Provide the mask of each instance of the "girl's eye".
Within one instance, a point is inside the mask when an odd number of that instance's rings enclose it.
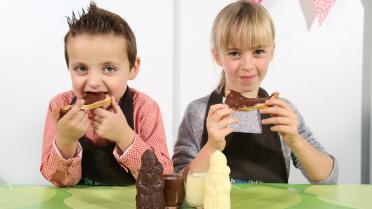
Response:
[[[112,66],[107,66],[104,68],[104,72],[108,73],[112,73],[118,71]]]
[[[234,58],[240,57],[241,53],[240,55],[240,52],[236,51],[231,51],[227,54],[230,56]]]
[[[255,55],[262,56],[264,53],[265,55],[265,50],[261,49],[256,49],[254,52]]]

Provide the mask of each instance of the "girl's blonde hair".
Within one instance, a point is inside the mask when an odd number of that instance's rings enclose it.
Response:
[[[275,29],[271,17],[265,8],[259,4],[251,2],[248,0],[241,0],[230,4],[221,10],[214,21],[211,36],[211,44],[212,48],[216,53],[225,52],[231,48],[247,49],[251,49],[268,46],[274,44],[275,34]],[[222,71],[220,80],[217,89],[220,94],[225,86],[226,81],[224,71]]]

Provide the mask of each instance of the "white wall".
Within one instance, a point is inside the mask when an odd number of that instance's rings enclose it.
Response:
[[[363,64],[363,81],[365,81],[363,84],[363,96],[364,100],[363,107],[363,112],[371,112],[372,108],[371,106],[372,102],[371,92],[372,70],[372,2],[368,0],[362,0],[363,5],[365,10],[364,17],[364,29]],[[364,146],[370,149],[362,153],[362,183],[372,182],[372,156],[371,152],[372,148],[372,140],[371,129],[372,131],[371,115],[367,114],[365,117],[366,122],[363,125],[364,129],[362,129],[363,133],[364,133],[362,141],[362,150]]]
[[[289,1],[283,2],[272,7],[268,6],[273,14],[278,29],[277,54],[272,66],[272,74],[267,78],[266,83],[272,90],[279,88],[283,96],[290,98],[297,106],[319,140],[329,152],[335,155],[339,161],[340,169],[339,182],[344,183],[360,183],[361,159],[361,93],[363,33],[363,7],[359,1],[337,1],[329,16],[320,28],[316,22],[309,31],[306,27],[297,2]],[[303,177],[296,172],[292,179],[295,183]]]
[[[320,142],[340,161],[340,183],[360,183],[361,96],[363,7],[359,1],[338,0],[321,28],[315,23],[308,29],[301,6],[307,0],[290,1],[264,0],[264,6],[271,12],[277,29],[276,54],[263,86],[269,91],[280,91],[282,96],[290,99],[298,107]],[[57,93],[70,89],[70,81],[63,55],[63,37],[67,30],[66,16],[88,5],[89,1],[58,1],[36,0],[32,1],[14,0],[0,6],[0,67],[2,73],[0,77],[0,92],[3,98],[0,110],[2,138],[0,142],[0,183],[29,184],[46,184],[39,172],[39,168],[44,121],[49,100]],[[194,99],[208,94],[215,87],[221,70],[214,64],[209,52],[209,37],[213,19],[219,10],[231,1],[225,0],[196,0],[132,1],[96,0],[97,5],[117,13],[126,19],[135,32],[142,64],[139,76],[130,85],[143,91],[157,100],[162,110],[169,147],[171,152],[177,129],[187,104]],[[292,170],[290,183],[305,183],[301,174]],[[311,17],[311,9],[305,9],[305,14]]]

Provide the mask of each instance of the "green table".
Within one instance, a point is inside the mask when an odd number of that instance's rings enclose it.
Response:
[[[260,209],[288,208],[293,209],[303,208],[314,209],[338,209],[355,208],[372,209],[372,185],[329,185],[325,186],[311,185],[266,184],[238,184],[232,186],[231,195],[231,209],[245,209],[249,208]],[[134,186],[128,187],[79,187],[59,188],[43,186],[22,186],[2,185],[0,188],[0,208],[3,209],[64,209],[74,208],[79,209],[104,209],[108,208],[117,209],[131,209],[135,208],[135,197],[136,191]],[[182,209],[191,208],[184,204]]]

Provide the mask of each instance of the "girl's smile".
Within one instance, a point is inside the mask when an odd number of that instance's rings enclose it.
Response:
[[[244,82],[248,82],[253,80],[256,79],[257,75],[252,75],[248,76],[239,76],[240,79]]]

